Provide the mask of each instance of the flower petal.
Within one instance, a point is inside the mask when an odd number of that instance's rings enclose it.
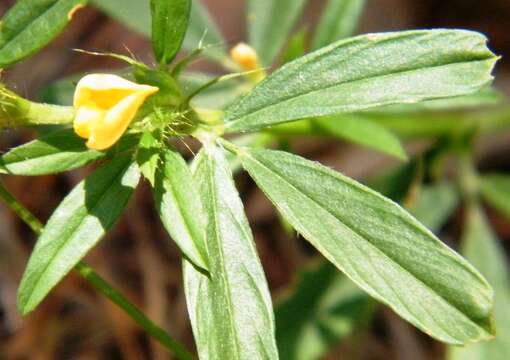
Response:
[[[90,149],[102,150],[110,147],[117,142],[127,129],[131,122],[134,118],[138,110],[148,96],[154,93],[151,91],[132,94],[122,100],[106,113],[106,116],[99,121],[93,129],[87,145]]]
[[[105,112],[97,108],[84,106],[77,109],[74,122],[74,129],[77,134],[81,137],[87,139],[89,138],[92,130],[100,119],[105,116]]]
[[[76,133],[83,138],[88,138],[87,146],[92,149],[101,150],[111,147],[121,137],[128,127],[146,98],[159,90],[157,87],[134,83],[115,75],[105,74],[91,74],[82,78],[77,85],[74,97],[74,106],[77,110],[74,126]]]

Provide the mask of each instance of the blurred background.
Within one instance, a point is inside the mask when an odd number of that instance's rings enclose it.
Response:
[[[4,206],[0,203],[0,359],[170,359],[165,350],[145,336],[135,324],[108,301],[99,296],[78,275],[70,274],[35,312],[23,319],[18,315],[15,305],[16,290],[35,239],[31,231]],[[181,282],[181,261],[177,247],[169,240],[154,211],[148,186],[143,184],[131,202],[126,214],[111,233],[87,257],[87,261],[100,273],[143,309],[152,319],[190,347],[194,347]],[[109,58],[89,56],[71,51],[76,48],[126,54],[129,50],[146,63],[154,63],[148,38],[130,30],[89,5],[77,13],[69,27],[49,46],[35,56],[17,65],[2,75],[3,81],[19,93],[31,99],[39,99],[48,85],[61,78],[90,71],[121,68],[122,64]],[[324,333],[323,343],[316,354],[322,359],[446,359],[448,352],[445,347],[407,324],[385,307],[377,305],[349,286],[342,285],[326,296],[325,302],[335,302],[335,294],[347,300],[338,311],[332,331]],[[503,57],[496,67],[496,89],[510,96],[510,0],[367,0],[358,33],[422,28],[455,27],[482,31],[490,40],[490,48]],[[322,279],[331,279],[338,275],[325,265],[304,241],[285,229],[272,207],[247,176],[240,175],[237,182],[251,223],[275,303],[284,305],[278,318],[286,325],[286,311],[296,305],[292,300],[299,291],[316,291],[305,282],[314,274]],[[288,143],[294,151],[332,167],[350,176],[363,181],[399,163],[390,157],[334,139],[300,139]],[[5,184],[41,221],[46,221],[61,200],[90,170],[86,168],[57,176],[33,177],[3,177]],[[203,0],[219,25],[230,47],[246,39],[244,2],[240,0]],[[510,129],[481,138],[475,150],[480,171],[506,173],[510,171]],[[510,247],[510,223],[497,211],[487,204],[489,219],[507,254]],[[441,230],[441,237],[455,247],[461,234],[463,208],[459,206]],[[31,131],[3,130],[0,134],[0,150],[5,151],[34,137]],[[312,29],[319,19],[325,0],[311,0],[303,19],[296,29]],[[405,144],[410,153],[422,152],[430,143],[426,141],[414,140]],[[316,311],[314,299],[296,301],[303,313]],[[194,68],[211,72],[221,72],[216,66],[201,61]],[[15,2],[0,0],[0,16]],[[307,359],[296,355],[295,359]]]

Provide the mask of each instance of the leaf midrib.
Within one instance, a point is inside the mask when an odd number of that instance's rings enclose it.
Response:
[[[217,214],[218,214],[218,200],[216,194],[216,172],[218,166],[216,160],[213,161],[211,154],[207,154],[208,160],[207,162],[209,186],[211,190],[211,194],[213,206],[214,231],[214,235],[216,239],[220,257],[220,261],[222,270],[220,276],[224,286],[227,290],[229,295],[226,299],[228,303],[227,310],[229,314],[229,323],[232,334],[235,347],[235,351],[238,359],[240,359],[240,345],[238,341],[236,327],[233,321],[233,314],[232,310],[233,306],[231,299],[232,292],[227,277],[226,279],[225,256],[223,247],[223,243],[219,237],[219,222]],[[211,170],[211,164],[214,164],[214,168]]]
[[[420,283],[426,288],[436,295],[452,308],[456,310],[459,314],[467,319],[485,332],[487,332],[487,330],[480,326],[475,320],[471,318],[450,302],[441,295],[436,292],[428,285],[418,278],[410,271],[404,267],[397,261],[369,241],[362,235],[359,234],[354,230],[346,224],[341,221],[333,214],[326,208],[321,205],[308,195],[308,193],[302,191],[298,187],[293,184],[289,182],[282,176],[277,172],[251,155],[252,154],[243,153],[244,156],[248,156],[255,162],[275,175],[276,177],[281,179],[297,192],[302,194],[318,207],[323,209],[331,216],[348,229],[353,233],[359,236],[365,240],[372,247],[386,257],[405,272],[412,276],[413,279]]]

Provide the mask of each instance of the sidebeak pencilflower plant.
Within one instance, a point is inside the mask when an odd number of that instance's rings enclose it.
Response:
[[[96,150],[105,150],[117,142],[127,129],[139,109],[147,98],[158,91],[158,87],[134,83],[115,75],[105,74],[92,74],[84,77],[78,82],[74,96],[74,105],[76,112],[74,123],[74,130],[81,137],[88,139],[86,144],[88,148]]]
[[[152,188],[157,211],[166,230],[183,254],[183,286],[199,358],[213,360],[273,360],[290,358],[277,345],[272,298],[233,177],[233,168],[246,170],[286,221],[354,284],[429,335],[448,344],[461,345],[493,338],[495,331],[493,317],[493,290],[487,281],[467,260],[446,245],[407,210],[387,197],[334,170],[285,151],[265,149],[275,145],[288,149],[285,134],[304,132],[305,136],[332,134],[406,160],[400,140],[387,125],[374,121],[401,107],[406,126],[418,129],[421,125],[406,118],[406,110],[418,111],[420,102],[448,107],[452,100],[484,103],[497,57],[487,48],[485,35],[471,31],[451,29],[405,31],[363,35],[343,40],[344,34],[331,30],[319,32],[309,54],[305,42],[295,41],[282,67],[270,71],[303,7],[304,0],[247,0],[249,9],[250,45],[240,44],[229,53],[221,45],[224,41],[197,0],[151,0],[146,13],[152,15],[152,43],[157,66],[150,66],[119,54],[109,54],[128,63],[134,82],[107,73],[82,76],[75,89],[72,107],[31,103],[0,84],[0,127],[48,124],[65,126],[0,156],[0,173],[24,176],[56,174],[101,160],[103,164],[71,191],[44,226],[36,225],[39,236],[18,290],[18,308],[23,315],[35,309],[73,268],[122,308],[180,359],[191,360],[193,356],[81,263],[83,259],[115,224],[143,176]],[[45,45],[61,28],[76,5],[86,4],[86,0],[19,1],[7,13],[0,28],[0,67],[8,67]],[[192,72],[187,66],[202,55],[232,71],[246,71],[222,76]],[[202,145],[193,160],[185,159],[176,149],[175,142],[192,138]],[[0,194],[19,214],[21,207],[0,184]],[[472,134],[474,130],[456,121],[454,134]],[[182,44],[189,54],[173,63]],[[122,1],[123,5],[143,4],[143,0]],[[290,320],[293,326],[299,309],[294,307]],[[94,0],[111,8],[113,0]],[[331,5],[344,9],[345,2],[331,1]]]

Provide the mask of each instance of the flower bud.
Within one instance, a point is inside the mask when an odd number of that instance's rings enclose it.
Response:
[[[259,62],[258,56],[255,50],[250,46],[244,43],[240,43],[233,48],[232,47],[230,54],[231,54],[231,58],[245,70],[250,71],[255,70],[260,67]]]
[[[251,79],[254,84],[256,84],[263,80],[266,76],[265,70],[261,68],[258,56],[255,50],[250,46],[244,43],[240,43],[230,50],[230,54],[232,59],[245,70],[251,72],[247,76]]]

